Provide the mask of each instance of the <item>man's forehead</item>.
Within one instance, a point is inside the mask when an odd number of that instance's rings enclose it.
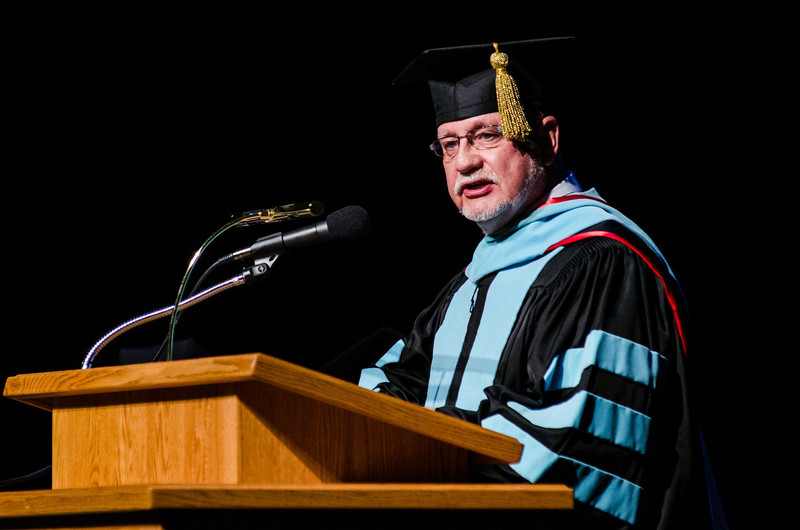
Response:
[[[493,112],[472,117],[457,121],[447,122],[440,125],[437,129],[438,137],[453,135],[462,135],[475,129],[484,126],[493,126],[500,125],[500,116],[498,112]]]

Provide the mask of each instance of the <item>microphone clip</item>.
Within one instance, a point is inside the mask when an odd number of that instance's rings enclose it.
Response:
[[[243,268],[242,275],[244,282],[248,285],[259,282],[269,277],[272,266],[278,257],[277,255],[262,259],[255,260],[254,264]]]

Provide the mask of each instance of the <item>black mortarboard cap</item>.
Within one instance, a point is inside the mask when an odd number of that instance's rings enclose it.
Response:
[[[502,112],[507,100],[499,93],[499,85],[510,81],[511,85],[500,91],[509,93],[518,100],[519,111],[534,112],[541,110],[543,103],[543,88],[537,79],[540,74],[547,76],[552,64],[560,60],[566,47],[573,41],[573,37],[555,37],[548,38],[430,49],[423,52],[397,76],[393,84],[403,84],[428,82],[434,107],[436,125],[491,112]],[[491,61],[495,61],[496,52],[506,56],[500,70]]]

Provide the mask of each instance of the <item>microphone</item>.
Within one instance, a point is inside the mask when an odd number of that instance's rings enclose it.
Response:
[[[233,223],[240,225],[244,224],[249,225],[254,225],[296,219],[303,217],[316,217],[323,213],[324,207],[320,201],[312,201],[307,203],[296,203],[260,210],[245,212],[232,216],[234,220]]]
[[[259,239],[250,247],[234,252],[232,256],[234,260],[238,260],[250,257],[257,258],[282,254],[293,249],[331,241],[349,241],[361,238],[369,231],[370,221],[368,213],[362,208],[358,206],[349,206],[331,213],[325,220],[300,228],[283,233],[279,232]]]

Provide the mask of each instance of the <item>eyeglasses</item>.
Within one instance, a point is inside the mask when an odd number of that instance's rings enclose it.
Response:
[[[471,146],[477,149],[490,149],[498,146],[504,137],[502,131],[502,126],[498,125],[482,126],[472,130],[461,136],[448,136],[439,138],[430,145],[430,149],[438,156],[448,160],[454,158],[457,154],[459,150],[462,138],[467,140]]]

